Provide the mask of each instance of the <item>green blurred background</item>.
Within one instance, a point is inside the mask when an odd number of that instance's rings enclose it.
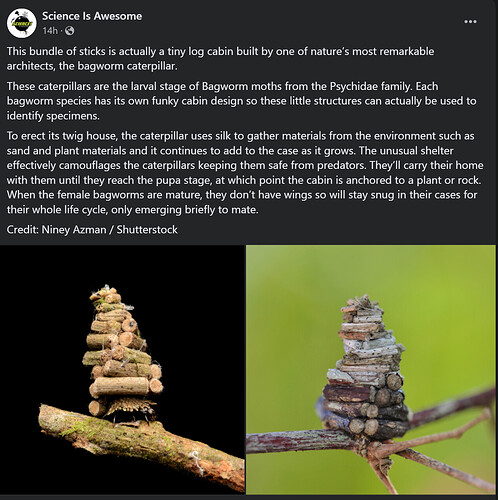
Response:
[[[344,353],[341,340],[337,335],[341,322],[340,309],[349,298],[366,293],[384,309],[384,324],[406,348],[402,358],[401,371],[405,378],[406,404],[415,412],[450,397],[463,395],[474,389],[485,389],[495,384],[495,248],[491,246],[247,246],[247,433],[314,429],[322,427],[314,411],[314,404],[327,380],[326,373]],[[348,451],[334,450],[247,455],[247,494],[381,494],[387,492],[365,460]],[[418,451],[494,483],[495,459],[494,437],[486,421],[472,429],[459,440],[450,440],[420,447]],[[476,493],[481,491],[402,457],[395,457],[390,476],[399,494]],[[407,433],[407,438],[453,429],[478,415],[480,410],[468,410]]]

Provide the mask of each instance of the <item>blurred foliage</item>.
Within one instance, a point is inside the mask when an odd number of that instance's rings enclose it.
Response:
[[[402,357],[401,372],[405,378],[406,403],[415,412],[445,399],[492,386],[495,382],[495,248],[491,246],[248,246],[247,253],[247,433],[312,429],[322,427],[314,411],[314,404],[326,382],[326,370],[344,355],[341,339],[336,335],[341,323],[340,309],[348,298],[367,293],[385,310],[384,322],[406,349]],[[386,490],[365,461],[351,452],[334,450],[258,455],[248,455],[247,460],[247,494],[383,494]],[[490,481],[494,481],[495,461],[494,438],[487,422],[471,430],[459,440],[451,440],[421,447],[420,452]],[[423,466],[395,456],[391,477],[400,494],[479,493],[476,489]],[[409,438],[455,428],[476,416],[480,410],[469,410],[408,433]]]

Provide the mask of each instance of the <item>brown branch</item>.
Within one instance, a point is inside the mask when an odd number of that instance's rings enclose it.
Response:
[[[412,420],[411,420],[409,429],[413,429],[425,424],[432,422],[453,414],[464,410],[470,408],[486,406],[490,406],[496,397],[496,386],[485,391],[479,392],[479,393],[457,399],[451,399],[429,408],[415,413]]]
[[[41,404],[39,415],[39,424],[45,434],[56,437],[63,438],[72,443],[74,447],[82,448],[96,455],[109,455],[128,456],[144,459],[184,471],[213,482],[224,485],[236,491],[244,492],[244,460],[214,449],[203,443],[177,436],[164,430],[162,424],[156,421],[150,424],[143,422],[137,427],[115,426],[109,421],[59,409]]]
[[[411,449],[408,449],[397,453],[399,455],[406,459],[411,460],[431,468],[475,487],[483,490],[487,492],[494,493],[496,489],[495,485],[484,480],[450,466],[416,451]]]
[[[358,452],[358,443],[352,439],[348,433],[342,431],[330,430],[309,430],[307,431],[273,432],[269,433],[251,434],[246,434],[246,454],[267,453],[294,451],[321,450],[340,449]]]

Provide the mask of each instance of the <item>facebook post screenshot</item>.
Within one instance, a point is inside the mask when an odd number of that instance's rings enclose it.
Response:
[[[0,496],[27,495],[224,495],[474,494],[495,492],[495,454],[491,446],[495,395],[496,201],[496,2],[492,0],[255,0],[115,1],[8,0],[3,3],[2,92],[0,240],[3,264],[9,385],[2,407],[11,429],[5,437],[10,454]],[[21,471],[33,480],[18,481]]]

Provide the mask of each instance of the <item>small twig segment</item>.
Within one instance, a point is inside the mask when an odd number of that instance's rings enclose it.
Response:
[[[292,451],[326,450],[337,449],[349,450],[357,452],[359,448],[358,443],[348,433],[338,430],[334,431],[322,430],[310,430],[304,431],[277,432],[246,434],[246,454],[269,453]]]
[[[408,449],[397,453],[399,455],[406,459],[411,460],[443,473],[449,476],[462,481],[477,488],[490,493],[495,493],[496,489],[495,485],[465,472],[459,470],[439,461],[425,455],[412,449]]]
[[[391,455],[410,448],[449,439],[458,439],[468,430],[491,416],[488,408],[485,408],[479,417],[458,428],[453,430],[425,436],[409,440],[398,442],[391,442],[386,444],[376,443],[372,443],[372,446],[376,445],[372,455],[376,458],[385,458]]]
[[[63,410],[46,405],[41,405],[39,415],[39,425],[45,434],[67,440],[76,448],[82,448],[96,455],[106,455],[129,456],[154,462],[187,472],[215,483],[221,484],[239,492],[244,492],[244,460],[212,448],[203,443],[184,438],[165,431],[161,423],[156,421],[149,424],[141,421],[137,428],[116,426],[106,420]]]

